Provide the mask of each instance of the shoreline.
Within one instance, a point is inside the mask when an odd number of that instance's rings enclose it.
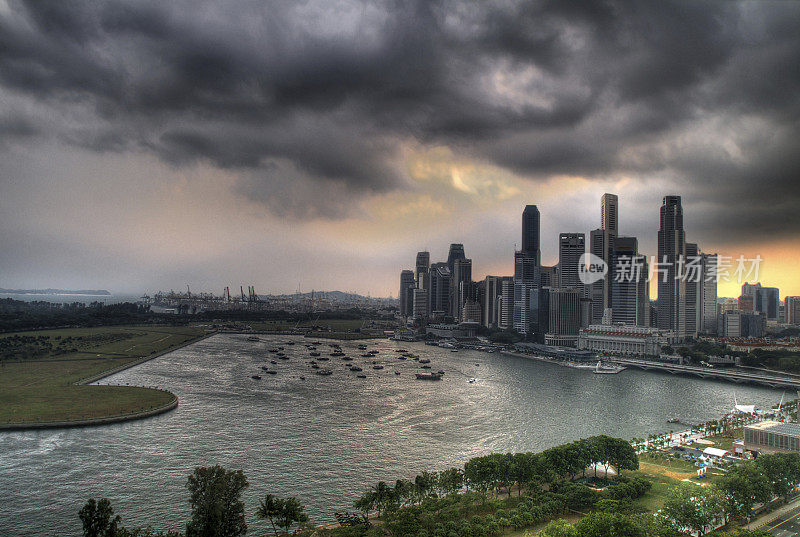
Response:
[[[179,402],[177,395],[167,390],[138,386],[142,388],[164,392],[172,395],[172,400],[168,403],[159,407],[132,413],[78,420],[47,422],[21,422],[0,424],[0,432],[13,431],[72,428],[98,426],[142,419],[162,414],[170,411],[177,407]],[[72,384],[79,386],[91,384],[115,374],[126,370],[208,338],[218,333],[213,331],[174,347],[168,348],[148,356],[143,357],[122,365],[79,380]]]

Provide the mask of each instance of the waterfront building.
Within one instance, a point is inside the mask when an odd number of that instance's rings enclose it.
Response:
[[[412,308],[414,281],[414,272],[410,270],[402,270],[400,278],[400,289],[399,293],[400,311],[400,316],[405,317],[411,316]]]
[[[451,316],[457,319],[461,319],[464,303],[473,299],[472,280],[472,259],[456,258],[453,264],[453,268],[451,290]]]
[[[575,288],[549,289],[549,323],[548,330],[545,336],[545,344],[550,345],[576,347],[581,321],[581,310],[580,301],[582,297],[581,291]]]
[[[800,325],[800,296],[787,296],[785,299],[785,319],[787,324]]]
[[[529,256],[534,258],[536,265],[540,264],[541,257],[540,244],[540,214],[537,205],[526,205],[522,215],[522,240],[521,251]]]
[[[420,288],[413,288],[413,317],[416,319],[426,319],[429,317],[428,300],[428,290]]]
[[[658,278],[658,312],[657,317],[658,327],[664,330],[674,330],[680,337],[684,337],[686,332],[685,302],[686,298],[686,289],[685,282],[679,271],[679,259],[685,259],[685,235],[683,225],[683,214],[680,196],[670,195],[664,197],[660,211],[660,227],[658,233],[658,270],[655,274]]]
[[[590,295],[592,299],[593,308],[592,317],[592,323],[599,323],[605,310],[611,307],[612,295],[611,284],[613,279],[611,276],[611,269],[613,265],[613,252],[615,235],[611,234],[609,230],[600,228],[590,232],[590,241],[589,252],[603,260],[609,268],[609,273],[603,278],[595,282],[591,286]]]
[[[530,324],[533,320],[531,317],[531,297],[533,293],[538,287],[538,267],[536,258],[523,251],[516,251],[515,256],[514,295],[514,313],[513,328],[521,334],[527,334],[530,330]]]
[[[580,349],[620,356],[656,357],[660,355],[662,346],[677,344],[680,340],[673,331],[667,331],[656,328],[627,325],[615,323],[610,325],[600,324],[592,325],[584,329],[580,329],[577,346]]]
[[[449,314],[450,310],[450,299],[451,273],[446,262],[432,264],[429,275],[430,283],[430,312],[432,317],[441,317]]]
[[[559,277],[559,287],[563,289],[578,289],[583,296],[584,286],[580,279],[579,273],[580,259],[586,253],[585,240],[585,235],[582,233],[561,233],[559,236],[559,261],[558,265]]]
[[[482,314],[481,308],[480,304],[471,300],[467,300],[464,305],[462,310],[461,323],[471,323],[480,325],[482,320],[481,318]]]
[[[601,229],[608,232],[610,235],[614,236],[618,235],[618,196],[614,194],[604,193],[601,199]]]
[[[638,240],[634,237],[616,237],[614,243],[613,254],[608,276],[611,281],[611,299],[612,322],[632,325],[647,326],[649,315],[649,287],[647,283],[647,263],[646,258],[638,253]]]
[[[729,310],[719,315],[718,322],[717,335],[722,337],[731,338],[760,338],[764,336],[766,332],[766,316],[762,313],[745,312],[738,310]]]
[[[514,316],[514,277],[503,277],[500,281],[500,294],[498,298],[497,315],[497,328],[504,330],[512,329]]]
[[[718,263],[719,259],[718,254],[702,254],[703,280],[701,287],[702,296],[700,302],[702,306],[700,331],[705,334],[716,335],[718,310],[717,303],[717,285]]]
[[[486,276],[483,285],[482,315],[483,325],[488,328],[496,328],[498,323],[498,311],[500,303],[501,291],[501,285],[502,277],[496,276]]]
[[[794,452],[800,451],[800,423],[784,423],[770,420],[744,426],[744,450],[767,454],[771,453]]]
[[[466,259],[465,252],[463,244],[459,243],[451,243],[449,249],[448,256],[447,265],[451,273],[453,272],[454,268],[454,264],[457,259]]]
[[[427,288],[426,282],[430,267],[430,253],[426,251],[421,251],[417,253],[416,260],[416,286],[422,288]]]

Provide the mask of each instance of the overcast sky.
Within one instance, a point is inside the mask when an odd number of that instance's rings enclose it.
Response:
[[[416,251],[428,248],[434,261],[444,259],[450,242],[463,242],[476,277],[511,274],[524,204],[538,204],[542,214],[543,262],[557,261],[557,232],[586,232],[599,226],[601,193],[620,195],[620,233],[637,235],[643,252],[655,255],[659,207],[664,194],[683,195],[687,238],[708,252],[764,257],[761,282],[781,287],[782,296],[800,291],[800,2],[600,2],[270,1],[0,1],[0,287],[87,287],[129,292],[186,287],[221,292],[224,286],[255,285],[259,293],[333,288],[396,297],[401,268],[412,268]],[[737,285],[725,284],[720,294],[737,295]]]

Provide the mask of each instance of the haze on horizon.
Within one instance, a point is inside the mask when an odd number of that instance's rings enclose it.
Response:
[[[537,204],[542,214],[542,261],[556,262],[558,232],[586,232],[599,226],[600,195],[608,191],[620,196],[620,233],[638,236],[642,252],[655,255],[659,205],[664,194],[682,195],[687,239],[708,252],[764,258],[760,280],[788,295],[800,295],[800,4],[791,2],[607,2],[327,1],[244,1],[235,5],[219,1],[59,2],[0,0],[0,288],[101,288],[134,293],[174,288],[220,292],[224,286],[254,285],[260,293],[339,289],[377,296],[397,295],[399,270],[412,267],[417,250],[428,249],[434,262],[446,258],[449,243],[463,242],[477,279],[486,274],[511,275],[524,204]],[[738,284],[720,285],[720,296],[738,296]]]

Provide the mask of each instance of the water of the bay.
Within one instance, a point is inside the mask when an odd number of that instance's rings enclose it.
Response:
[[[195,466],[219,464],[231,469],[243,469],[251,484],[244,496],[249,524],[253,530],[261,524],[253,517],[259,498],[268,493],[299,497],[316,523],[331,521],[334,510],[346,510],[364,489],[378,481],[413,477],[420,472],[462,465],[469,457],[499,451],[534,451],[600,433],[628,439],[682,427],[665,421],[670,416],[690,424],[718,418],[737,402],[767,408],[780,400],[781,391],[633,370],[609,376],[491,352],[465,351],[454,352],[417,343],[399,343],[386,340],[368,341],[369,348],[381,351],[377,358],[363,358],[354,341],[340,344],[368,378],[358,378],[339,357],[320,364],[334,371],[330,376],[314,375],[304,337],[264,336],[256,343],[241,335],[217,335],[108,378],[101,383],[165,387],[180,396],[177,410],[150,419],[94,428],[0,433],[0,489],[3,493],[0,535],[80,535],[77,512],[89,497],[108,497],[126,526],[151,525],[158,529],[184,529],[189,510],[186,478]],[[445,370],[444,379],[438,382],[415,380],[414,373],[424,371],[416,361],[397,359],[401,347],[431,360],[432,371]],[[282,345],[290,360],[277,360],[267,349]],[[318,349],[324,356],[332,351],[324,340]],[[275,376],[261,371],[262,366],[278,370]],[[372,369],[375,360],[385,369]]]

